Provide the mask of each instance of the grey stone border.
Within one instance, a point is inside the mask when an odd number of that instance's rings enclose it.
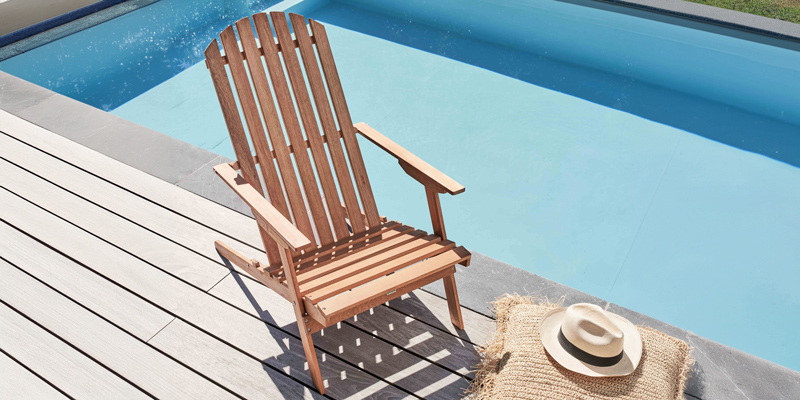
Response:
[[[698,21],[722,26],[793,41],[800,42],[800,24],[765,17],[681,0],[592,0],[590,1],[614,4]]]
[[[0,48],[0,62],[12,57],[31,50],[77,32],[99,24],[157,2],[159,0],[129,0],[56,27],[10,44]]]
[[[249,209],[221,180],[214,177],[213,166],[230,160],[48,90],[0,71],[0,109],[4,110],[127,164],[204,197],[245,214],[249,214]],[[686,341],[693,347],[693,355],[697,360],[687,387],[686,399],[714,399],[791,398],[800,392],[800,373],[757,357],[701,337],[692,333],[565,286],[478,253],[474,253],[473,262],[469,268],[459,267],[457,277],[462,305],[481,314],[493,316],[490,306],[491,301],[505,293],[514,293],[557,299],[564,297],[565,303],[588,302],[604,306],[638,324],[644,324]],[[444,289],[439,281],[424,288],[431,293],[444,297]]]

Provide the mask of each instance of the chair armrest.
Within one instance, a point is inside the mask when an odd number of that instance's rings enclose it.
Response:
[[[434,188],[439,193],[449,193],[453,195],[461,193],[465,191],[464,187],[449,177],[399,145],[366,124],[362,122],[354,125],[358,132],[379,147],[398,159],[401,166],[405,172],[425,186]]]
[[[244,179],[230,164],[215,165],[214,170],[225,182],[229,186],[250,206],[255,216],[267,225],[266,230],[278,243],[295,251],[311,244],[310,240],[276,209],[271,204],[268,200]]]

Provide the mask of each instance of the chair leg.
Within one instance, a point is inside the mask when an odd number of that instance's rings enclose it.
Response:
[[[301,329],[301,338],[308,365],[309,373],[311,375],[312,381],[319,393],[325,395],[325,390],[318,361],[314,347],[311,333],[307,332],[303,332],[303,328],[304,324],[297,324]]]
[[[297,324],[307,361],[309,371],[312,381],[319,393],[324,395],[325,391],[324,385],[311,334],[311,330],[307,325],[309,321],[302,298],[299,294],[300,292],[292,259],[291,251],[287,248],[283,248],[279,252],[283,270],[285,275],[288,286],[289,302],[291,300],[297,321]]]
[[[452,323],[459,329],[463,330],[464,326],[462,314],[455,281],[454,274],[451,274],[444,278],[443,279],[448,305]]]

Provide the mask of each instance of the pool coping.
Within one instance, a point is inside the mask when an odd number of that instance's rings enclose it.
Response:
[[[38,23],[0,37],[10,42],[4,44],[0,41],[0,62],[67,36],[155,3],[160,0],[125,0],[113,1],[106,3],[104,0]]]
[[[251,215],[248,207],[220,180],[214,177],[213,166],[231,160],[123,119],[0,71],[0,108],[6,111],[129,165],[199,195],[247,215]],[[458,281],[462,305],[483,314],[492,316],[490,301],[505,293],[515,293],[556,299],[564,298],[567,303],[588,302],[600,305],[627,318],[636,324],[644,324],[686,341],[694,348],[693,355],[697,361],[687,388],[687,398],[717,399],[788,398],[800,391],[800,373],[755,356],[699,336],[693,333],[616,305],[475,252],[470,268],[459,267]],[[445,288],[438,282],[425,287],[427,291],[443,297]]]
[[[800,42],[800,24],[737,11],[681,0],[589,0],[593,2],[612,4],[703,22],[744,31],[791,41]]]

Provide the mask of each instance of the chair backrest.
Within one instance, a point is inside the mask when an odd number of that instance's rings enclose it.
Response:
[[[206,62],[211,74],[238,161],[240,172],[245,180],[264,194],[259,177],[260,171],[266,191],[265,197],[314,243],[321,246],[376,226],[381,223],[332,54],[324,26],[310,19],[310,35],[303,15],[289,14],[294,33],[294,40],[284,13],[272,12],[272,27],[266,13],[257,14],[240,20],[222,31],[219,38],[224,50],[222,55],[216,38],[205,51]],[[253,158],[244,126],[256,152]],[[346,215],[353,230],[348,229]]]

